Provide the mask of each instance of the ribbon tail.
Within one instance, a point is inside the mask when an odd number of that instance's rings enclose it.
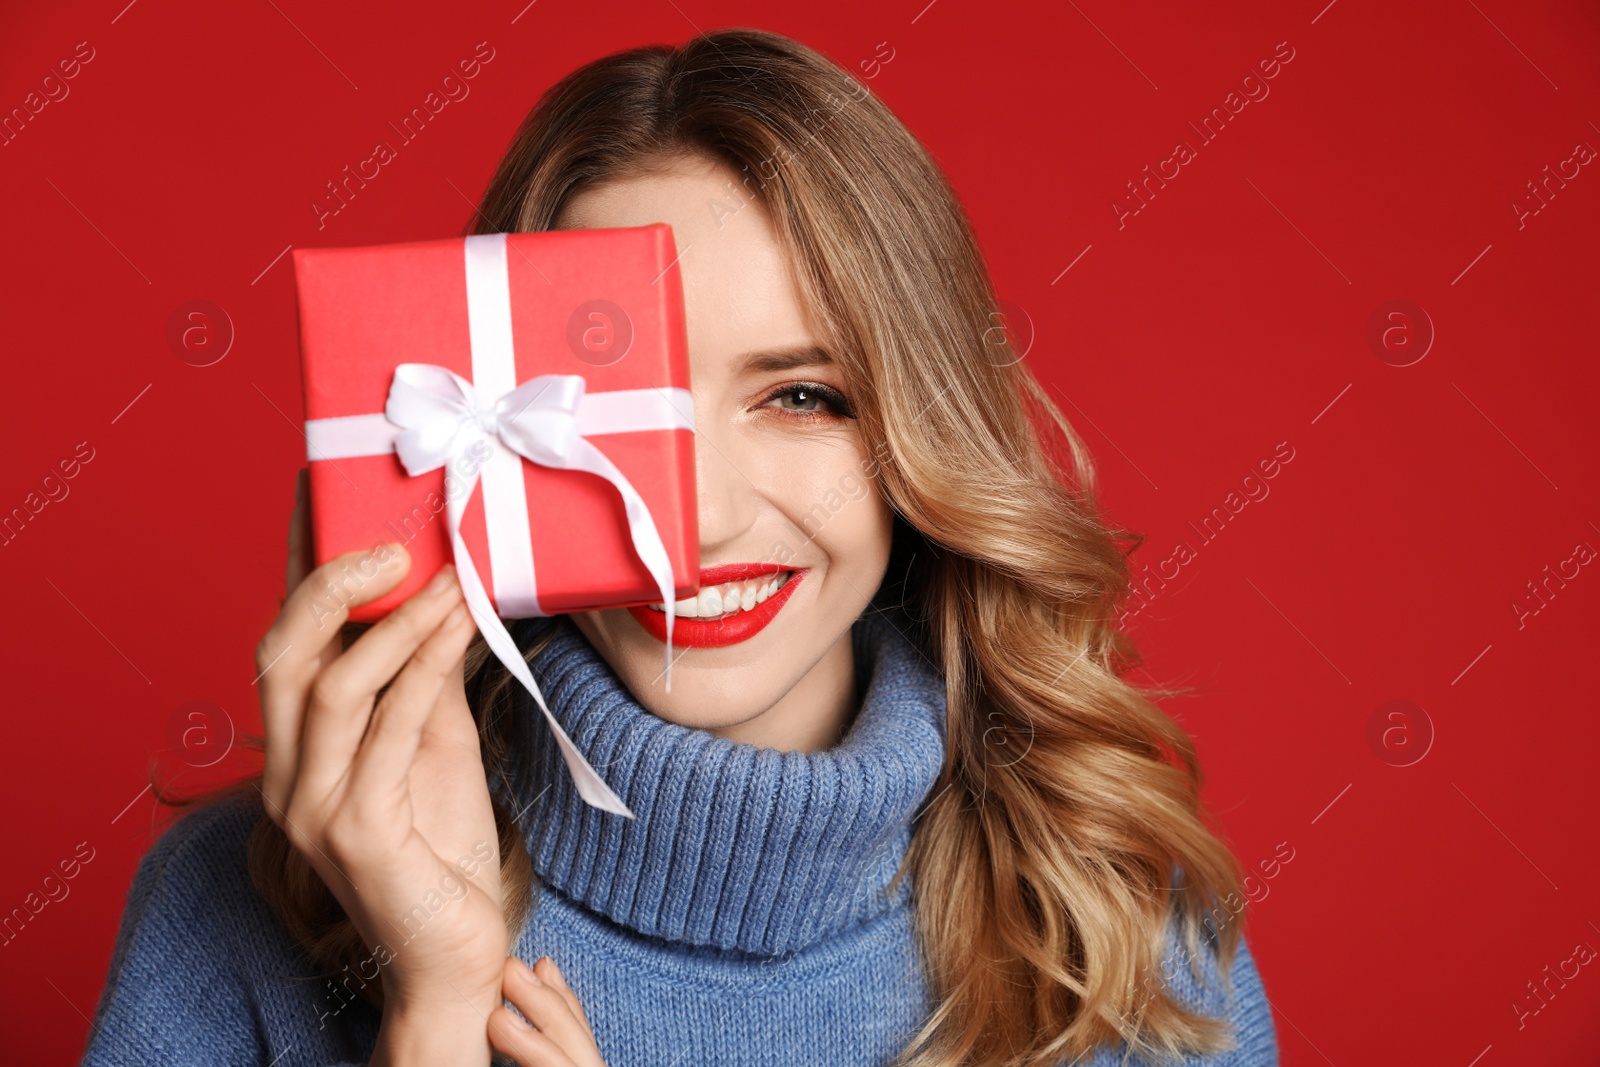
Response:
[[[624,802],[614,793],[578,750],[549,709],[523,656],[496,613],[460,533],[460,524],[466,500],[470,499],[476,480],[459,493],[450,496],[448,519],[455,564],[465,600],[490,649],[532,696],[542,711],[554,735],[577,790],[584,801],[594,807],[633,819],[634,815]]]
[[[647,505],[626,477],[602,451],[585,438],[580,437],[573,443],[569,465],[604,478],[618,490],[624,501],[632,541],[636,552],[655,580],[665,609],[667,628],[667,638],[664,656],[665,689],[671,692],[672,643],[675,615],[674,585],[671,562],[654,520]]]

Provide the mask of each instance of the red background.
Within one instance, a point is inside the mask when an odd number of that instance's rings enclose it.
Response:
[[[1591,4],[1494,1],[1192,5],[899,3],[824,2],[780,8],[730,2],[416,4],[109,2],[0,8],[0,108],[9,113],[84,39],[96,56],[0,155],[7,215],[2,510],[17,506],[84,440],[95,457],[0,553],[7,605],[3,913],[19,905],[81,841],[95,850],[63,901],[48,904],[0,953],[0,1052],[7,1061],[66,1063],[78,1056],[100,990],[131,872],[159,820],[145,784],[151,759],[171,760],[186,701],[214,701],[216,735],[256,728],[253,647],[277,609],[293,475],[304,459],[289,247],[383,243],[459,234],[514,128],[546,85],[582,62],[618,49],[742,23],[789,33],[856,71],[931,149],[965,198],[1002,295],[1035,332],[1028,359],[1093,447],[1114,518],[1149,537],[1134,559],[1154,568],[1184,539],[1196,554],[1132,622],[1152,678],[1199,689],[1167,705],[1199,740],[1212,803],[1246,866],[1293,847],[1248,921],[1287,1064],[1585,1064],[1600,1056],[1600,975],[1591,963],[1519,1028],[1512,1002],[1583,942],[1600,949],[1592,671],[1600,574],[1586,565],[1519,628],[1513,601],[1584,543],[1600,549],[1592,327],[1600,174],[1587,165],[1520,228],[1512,203],[1581,141],[1600,148],[1600,18]],[[321,231],[310,202],[483,40],[496,59]],[[225,359],[202,368],[181,360],[166,336],[175,309],[200,298],[224,307],[237,335]],[[1369,318],[1396,298],[1420,304],[1438,337],[1419,363],[1393,367],[1366,340]],[[1284,40],[1295,55],[1210,145],[1189,130]],[[1282,441],[1295,456],[1210,544],[1191,529]],[[1110,203],[1185,138],[1199,154],[1120,230]],[[1422,719],[1374,744],[1368,720],[1391,699],[1420,705],[1435,736],[1420,762],[1394,766],[1422,737]]]

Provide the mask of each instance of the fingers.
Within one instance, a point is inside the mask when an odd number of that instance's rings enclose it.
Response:
[[[530,1037],[546,1037],[565,1058],[532,1062],[573,1063],[575,1067],[604,1067],[597,1046],[575,994],[562,983],[558,986],[540,978],[536,972],[514,956],[507,958],[502,978],[502,993],[525,1016],[532,1027],[511,1025],[517,1021],[511,1012],[504,1012],[510,1018],[499,1029],[507,1035],[508,1042],[522,1041],[530,1050],[542,1050]],[[555,971],[554,964],[546,956],[540,964],[547,975]],[[491,1039],[495,1037],[497,1028],[491,1025]],[[506,1051],[517,1054],[507,1046]]]
[[[567,984],[559,969],[551,957],[543,956],[535,964],[533,969],[536,976],[561,993],[576,1017],[592,1032],[580,1001]]]
[[[367,631],[335,661],[319,673],[312,684],[302,732],[297,790],[304,786],[315,796],[323,796],[350,770],[368,725],[378,690],[401,672],[421,646],[436,632],[453,607],[462,602],[453,567],[447,564],[427,585]]]
[[[499,1006],[489,1014],[488,1032],[491,1043],[500,1052],[511,1057],[521,1067],[578,1067],[549,1036],[535,1030],[507,1008]]]
[[[291,590],[280,612],[257,647],[257,666],[264,693],[284,679],[309,680],[320,652],[335,641],[351,607],[371,601],[391,590],[404,578],[410,567],[409,554],[396,542],[342,555],[317,568]]]
[[[440,624],[410,658],[381,699],[351,769],[351,793],[357,796],[405,789],[425,725],[434,710],[456,664],[460,662],[474,631],[471,613],[464,602],[457,602]]]
[[[371,600],[395,587],[409,570],[409,557],[402,546],[395,544],[341,555],[318,568],[291,590],[282,610],[257,647],[256,660],[266,742],[262,789],[268,813],[279,820],[297,776],[303,719],[310,687],[319,670],[338,652],[328,647],[338,639],[339,628],[347,618],[349,606]]]

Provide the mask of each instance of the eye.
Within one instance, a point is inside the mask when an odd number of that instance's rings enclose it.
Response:
[[[856,418],[855,414],[847,398],[839,391],[830,386],[812,382],[796,382],[784,386],[769,395],[765,404],[778,403],[778,409],[790,416],[804,419],[817,418]]]

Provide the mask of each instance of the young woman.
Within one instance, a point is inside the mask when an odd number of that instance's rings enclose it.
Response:
[[[524,1067],[668,1064],[1060,1065],[1134,1063],[1275,1064],[1271,1014],[1240,926],[1239,870],[1207,825],[1194,749],[1186,733],[1123,677],[1134,652],[1115,620],[1128,581],[1123,540],[1099,515],[1084,447],[1007,344],[985,266],[958,200],[921,144],[851,76],[814,51],[771,33],[734,29],[603,58],[566,77],[537,104],[497,169],[473,227],[479,233],[671,223],[684,279],[695,415],[703,592],[678,606],[672,691],[662,684],[663,614],[642,606],[510,623],[554,715],[635,818],[600,811],[580,798],[541,715],[476,634],[450,571],[371,628],[320,626],[309,605],[340,573],[374,574],[352,604],[393,589],[410,566],[402,545],[341,558],[307,575],[304,493],[291,532],[289,595],[257,651],[265,728],[265,773],[196,807],[162,836],[136,873],[86,1064],[485,1064],[497,1053]]]

